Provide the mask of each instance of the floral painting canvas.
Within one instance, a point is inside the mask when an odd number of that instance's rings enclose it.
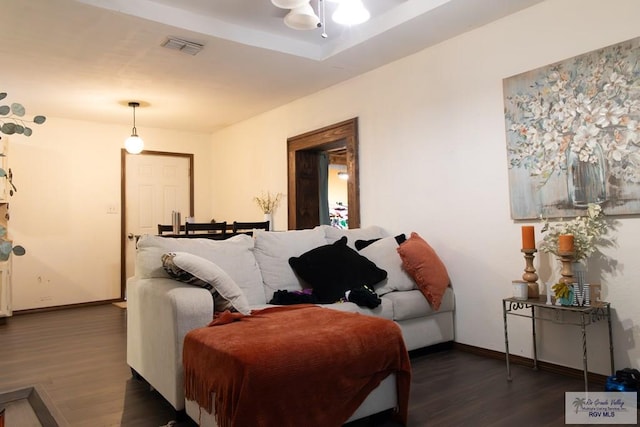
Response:
[[[639,214],[640,207],[640,37],[632,40],[598,50],[508,78],[503,80],[507,150],[508,155],[511,211],[513,219],[551,218],[576,216],[584,212],[589,203],[599,204],[607,215]]]

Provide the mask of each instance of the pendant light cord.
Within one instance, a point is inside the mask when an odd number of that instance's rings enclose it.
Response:
[[[140,106],[138,102],[129,102],[129,107],[130,105],[133,109],[133,123],[132,136],[137,136],[136,121],[136,113],[135,115],[136,107]]]
[[[319,9],[318,13],[320,14],[320,18],[322,29],[321,37],[323,38],[327,38],[329,36],[326,32],[325,8],[325,0],[318,0],[318,9]]]

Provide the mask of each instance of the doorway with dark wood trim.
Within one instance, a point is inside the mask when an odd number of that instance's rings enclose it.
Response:
[[[347,185],[348,201],[348,228],[359,228],[360,222],[358,163],[358,119],[354,118],[349,120],[321,128],[307,133],[292,137],[287,139],[288,153],[288,226],[289,230],[311,228],[320,224],[319,163],[319,157],[321,153],[333,153],[344,152],[348,177]]]

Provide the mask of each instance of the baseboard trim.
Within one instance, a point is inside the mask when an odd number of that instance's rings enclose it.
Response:
[[[13,311],[13,315],[20,315],[43,312],[62,310],[73,308],[87,307],[92,306],[111,304],[124,301],[122,299],[118,298],[114,299],[96,301],[79,303],[55,306],[21,310]]]
[[[584,379],[584,372],[581,370],[538,360],[538,370],[545,371],[569,377],[581,379]],[[498,359],[506,362],[506,356],[504,352],[497,351],[455,342],[452,347],[457,350],[466,352],[489,358]],[[525,366],[533,368],[533,359],[510,354],[509,358],[510,364]],[[605,385],[607,376],[600,374],[588,372],[587,378],[590,383]]]
[[[443,351],[447,351],[453,349],[454,341],[440,342],[442,343],[433,344],[429,346],[408,351],[410,357],[418,357],[437,352]]]

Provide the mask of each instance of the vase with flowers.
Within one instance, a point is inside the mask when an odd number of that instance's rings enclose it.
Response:
[[[604,214],[601,207],[597,204],[590,203],[587,207],[586,215],[578,216],[570,221],[561,221],[552,225],[546,218],[540,218],[545,222],[541,232],[546,233],[540,248],[542,252],[550,253],[559,256],[560,251],[560,247],[559,243],[561,235],[573,235],[573,258],[575,262],[581,262],[587,259],[596,249],[607,232],[607,224],[604,218]]]
[[[265,221],[269,221],[269,230],[273,230],[273,212],[278,206],[283,196],[283,193],[278,193],[272,194],[269,192],[263,193],[259,196],[254,197],[254,200],[263,213]]]
[[[590,202],[587,206],[585,215],[579,216],[569,221],[562,221],[552,224],[546,218],[540,218],[545,222],[541,232],[546,233],[540,248],[542,252],[551,253],[557,256],[562,260],[566,261],[567,251],[565,244],[567,237],[571,237],[571,260],[575,264],[573,268],[579,275],[580,283],[584,272],[583,263],[593,254],[599,244],[603,243],[604,238],[608,231],[607,226],[601,206]],[[555,293],[557,299],[568,293],[564,286],[557,286]],[[562,284],[569,285],[561,279]]]

